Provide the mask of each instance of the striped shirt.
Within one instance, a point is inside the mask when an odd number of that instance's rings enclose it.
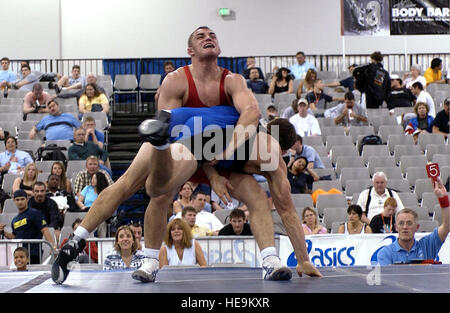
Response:
[[[116,249],[112,249],[105,258],[103,264],[103,270],[121,270],[138,269],[142,265],[142,261],[145,257],[141,250],[136,250],[132,257],[131,261],[130,266],[127,266],[123,260],[120,254]]]

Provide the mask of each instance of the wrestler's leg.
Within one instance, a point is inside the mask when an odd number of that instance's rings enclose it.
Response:
[[[267,180],[274,203],[276,209],[280,216],[292,245],[299,264],[301,268],[298,272],[300,276],[302,271],[309,276],[321,276],[320,272],[310,263],[309,256],[307,251],[305,237],[301,223],[300,217],[296,214],[295,206],[292,199],[290,184],[287,178],[287,170],[285,162],[282,158],[280,148],[278,142],[269,135],[261,132],[257,134],[259,139],[254,141],[254,145],[250,159],[244,168],[245,172],[263,175]]]
[[[230,182],[233,186],[233,190],[230,192],[231,196],[246,204],[250,214],[250,224],[252,231],[261,253],[263,273],[263,279],[274,280],[289,280],[292,276],[290,269],[286,266],[282,264],[277,254],[275,246],[273,223],[271,216],[268,198],[266,194],[253,177],[249,175],[233,172],[230,176]]]

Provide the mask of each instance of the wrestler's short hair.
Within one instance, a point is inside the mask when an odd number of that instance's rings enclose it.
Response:
[[[196,28],[190,35],[188,39],[188,47],[192,47],[192,40],[195,32],[199,30],[200,29],[211,29],[207,26],[200,26]]]
[[[274,138],[279,141],[280,146],[282,150],[287,150],[292,147],[295,143],[297,138],[297,133],[296,135],[295,127],[290,123],[288,119],[280,118],[276,118],[268,123],[267,126],[268,133],[271,134],[271,130],[273,126],[278,126],[279,138]]]

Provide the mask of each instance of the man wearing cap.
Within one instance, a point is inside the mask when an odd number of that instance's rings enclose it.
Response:
[[[402,79],[397,74],[393,74],[389,77],[391,77],[391,89],[386,100],[387,105],[389,110],[392,110],[397,107],[412,107],[416,98],[413,94],[411,90],[403,86],[402,85]]]
[[[289,120],[294,126],[297,134],[303,137],[308,136],[321,135],[321,131],[320,126],[317,119],[312,115],[308,113],[309,104],[307,100],[303,98],[298,100],[297,105],[298,113],[291,117]]]
[[[8,239],[42,239],[42,236],[56,249],[56,244],[48,229],[46,221],[42,213],[35,209],[28,207],[27,196],[26,191],[20,189],[13,193],[14,201],[19,211],[18,215],[14,217],[11,223],[12,233],[4,231],[6,224],[0,224],[0,234],[3,234]],[[28,244],[27,247],[30,252],[30,264],[41,264],[40,256],[43,253],[40,251],[39,244]]]
[[[276,118],[280,117],[279,116],[277,108],[272,104],[270,104],[266,109],[266,117],[260,119],[260,124],[264,126],[265,128],[267,125],[267,124]]]

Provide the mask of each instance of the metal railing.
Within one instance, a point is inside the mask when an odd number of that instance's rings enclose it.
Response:
[[[0,266],[8,266],[15,261],[13,255],[14,251],[17,247],[28,246],[28,244],[39,244],[39,259],[41,264],[44,263],[48,264],[50,262],[54,259],[56,255],[56,251],[50,243],[44,239],[4,239],[0,241]]]

